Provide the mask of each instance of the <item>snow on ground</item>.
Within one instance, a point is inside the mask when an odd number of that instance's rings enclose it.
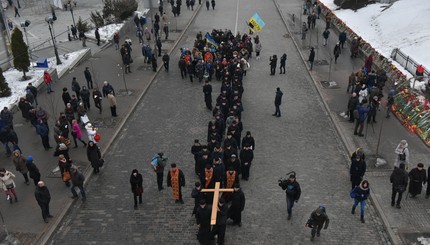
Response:
[[[105,42],[113,39],[113,35],[115,32],[119,32],[119,30],[123,27],[124,23],[117,23],[115,24],[110,24],[99,28],[100,40],[103,42]],[[84,34],[89,38],[94,39],[95,39],[95,29],[93,29],[89,31]],[[135,15],[136,13],[139,17],[143,15],[145,16],[149,11],[149,9],[145,9],[142,11],[135,11]]]
[[[118,24],[110,24],[99,28],[100,40],[103,42],[105,42],[112,39],[115,32],[117,32],[123,27],[124,23],[120,23]],[[89,38],[94,39],[95,39],[95,29],[93,29],[89,31],[84,34]]]
[[[342,19],[346,24],[366,41],[372,45],[377,51],[389,59],[391,53],[394,48],[398,48],[417,62],[423,65],[428,71],[430,68],[430,56],[427,54],[430,49],[430,17],[430,0],[401,0],[394,2],[394,4],[383,12],[381,11],[389,4],[379,4],[381,3],[372,4],[355,12],[352,10],[335,10],[338,6],[333,3],[333,0],[319,0],[325,5],[333,11],[338,18]],[[398,64],[393,62],[397,67],[410,77],[411,75]]]
[[[31,79],[24,81],[20,81],[24,73],[13,68],[8,69],[7,71],[3,72],[3,74],[11,90],[12,95],[8,97],[4,98],[0,98],[0,108],[7,107],[11,108],[13,105],[18,103],[20,97],[25,97],[26,92],[25,91],[26,86],[31,82],[33,86],[38,87],[43,81],[42,77],[45,69],[31,67],[26,75],[31,77]],[[66,69],[68,69],[75,60],[83,53],[88,49],[84,49],[82,50],[60,56],[60,59],[62,63],[61,65],[56,65],[56,58],[54,57],[48,58],[48,66],[51,68],[56,68],[58,73],[60,73]],[[53,89],[56,89],[54,83]]]

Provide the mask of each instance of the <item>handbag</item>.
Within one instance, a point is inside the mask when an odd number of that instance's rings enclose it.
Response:
[[[96,133],[94,137],[94,139],[97,143],[98,142],[102,139],[101,138],[100,134]]]
[[[71,180],[71,176],[69,171],[68,170],[64,170],[63,175],[63,181],[66,182],[70,181]]]
[[[356,186],[350,193],[350,197],[352,198],[356,198]]]
[[[103,166],[105,161],[103,160],[105,159],[100,158],[98,161],[99,167],[102,167]]]
[[[7,189],[13,189],[14,188],[14,184],[12,183],[8,184],[6,186]]]
[[[395,189],[396,192],[403,193],[405,190],[406,192],[406,186],[402,185],[398,186],[396,186]]]
[[[140,186],[136,188],[136,195],[141,195],[143,192],[143,187],[140,187]]]

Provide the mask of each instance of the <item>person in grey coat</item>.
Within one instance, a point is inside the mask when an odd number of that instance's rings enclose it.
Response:
[[[83,174],[76,168],[72,167],[71,170],[71,180],[72,184],[71,191],[73,195],[72,198],[74,199],[78,199],[79,197],[75,189],[75,187],[78,187],[82,196],[82,202],[85,202],[86,200],[86,194],[83,186],[84,184],[85,178]]]

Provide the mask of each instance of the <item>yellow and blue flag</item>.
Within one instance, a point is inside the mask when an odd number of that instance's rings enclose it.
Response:
[[[218,45],[215,41],[209,34],[210,33],[206,33],[205,36],[207,43],[211,44],[212,45],[216,48],[218,48]]]
[[[260,32],[265,25],[265,23],[260,17],[257,12],[249,19],[248,26],[252,31]]]

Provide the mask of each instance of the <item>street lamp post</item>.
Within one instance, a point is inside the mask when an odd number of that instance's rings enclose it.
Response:
[[[29,51],[30,58],[32,58],[30,44],[28,40],[28,36],[26,31],[26,27],[28,27],[29,26],[31,22],[28,20],[24,21],[26,22],[21,22],[20,24],[21,26],[24,30],[25,35],[28,48],[28,53]]]
[[[73,25],[76,27],[74,16],[73,9],[73,7],[71,3],[69,3],[70,10],[72,17]]]
[[[122,65],[118,64],[119,69],[121,69],[123,80],[126,92],[127,95],[131,95],[131,93],[128,89],[125,77],[125,69],[126,69],[124,65],[120,66]],[[119,73],[118,76],[120,75]]]
[[[58,52],[55,41],[54,40],[53,34],[52,31],[51,26],[53,23],[53,18],[51,17],[46,17],[45,20],[48,24],[49,29],[51,36],[54,48],[54,52],[56,57],[57,65],[63,64],[62,63],[59,57]]]

